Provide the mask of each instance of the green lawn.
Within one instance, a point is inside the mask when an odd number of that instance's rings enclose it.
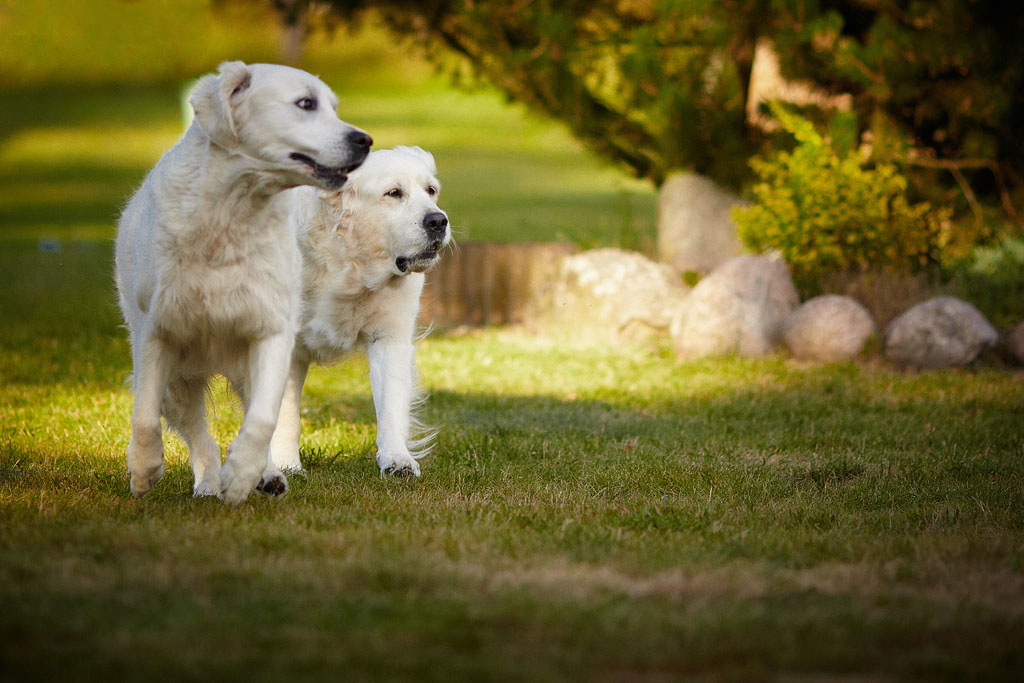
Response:
[[[427,338],[417,356],[430,397],[425,418],[443,429],[418,481],[380,479],[373,461],[375,425],[366,364],[361,358],[311,372],[304,404],[302,449],[308,472],[281,501],[254,496],[239,509],[192,498],[184,447],[168,435],[168,476],[144,501],[130,498],[124,464],[131,407],[129,354],[113,293],[111,239],[118,206],[180,130],[180,83],[37,88],[0,91],[0,681],[184,680],[637,681],[702,680],[1018,680],[1024,659],[1024,374],[987,364],[965,371],[901,374],[880,363],[801,365],[782,358],[680,362],[668,353],[573,346],[501,329]],[[343,117],[371,131],[380,147],[414,142],[436,152],[444,185],[442,201],[464,239],[567,239],[586,245],[651,239],[654,192],[587,155],[560,128],[507,106],[491,92],[461,93],[416,64],[386,70],[357,49],[348,61],[310,62],[341,93]],[[213,390],[215,437],[226,447],[241,415],[221,384]]]
[[[143,502],[130,498],[123,461],[130,416],[129,356],[110,289],[108,246],[76,241],[54,255],[24,241],[1,250],[0,337],[0,679],[13,680],[183,679],[277,681],[286,675],[311,680],[673,680],[683,677],[717,680],[870,679],[1013,680],[1024,665],[1024,480],[1022,424],[1024,377],[998,368],[904,376],[878,364],[798,365],[781,358],[680,363],[667,355],[564,346],[503,329],[427,339],[419,352],[422,375],[432,394],[425,417],[444,429],[419,481],[380,480],[373,460],[374,422],[365,363],[359,359],[312,373],[305,398],[303,453],[309,472],[282,501],[255,496],[239,509],[191,497],[186,454],[178,440],[168,437],[168,476]],[[214,434],[225,445],[239,424],[238,409],[218,386]]]

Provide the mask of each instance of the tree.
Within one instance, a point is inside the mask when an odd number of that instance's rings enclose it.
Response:
[[[772,37],[778,47],[784,67],[832,90],[852,93],[861,127],[872,131],[876,157],[916,165],[918,181],[939,179],[929,169],[948,173],[956,181],[968,203],[977,211],[976,194],[998,197],[1006,214],[1020,221],[1010,195],[1010,188],[1024,189],[1024,42],[1019,38],[1024,30],[1024,9],[1019,4],[990,0],[823,0],[815,11],[799,19],[791,13],[778,17]]]
[[[879,157],[951,173],[973,205],[977,195],[999,196],[1007,213],[1015,214],[1008,188],[1024,186],[1024,40],[1024,13],[1016,3],[997,0],[524,0],[503,3],[466,0],[380,1],[328,0],[335,15],[349,20],[373,7],[398,31],[416,36],[429,46],[460,55],[475,71],[511,96],[566,122],[580,139],[602,154],[627,166],[635,175],[659,182],[673,169],[690,169],[735,187],[748,177],[747,160],[770,142],[765,133],[746,118],[746,106],[755,48],[760,38],[772,41],[787,77],[810,80],[829,92],[851,94],[858,133],[871,131]]]

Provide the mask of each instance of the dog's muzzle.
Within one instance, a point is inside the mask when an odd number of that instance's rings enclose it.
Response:
[[[307,165],[312,169],[314,177],[320,180],[330,189],[340,189],[346,181],[349,174],[357,168],[365,161],[373,142],[372,138],[367,134],[361,131],[352,131],[346,135],[345,141],[350,151],[350,163],[339,166],[329,166],[321,164],[316,160],[308,155],[297,152],[290,153],[291,159]]]
[[[322,165],[312,158],[307,155],[295,152],[290,155],[291,159],[298,161],[307,165],[312,169],[314,177],[324,182],[328,189],[340,189],[346,181],[349,173],[359,167],[365,158],[365,153],[357,162],[347,165],[334,167]]]
[[[411,257],[402,256],[395,259],[395,266],[400,273],[413,272],[424,272],[434,266],[439,259],[439,251],[447,242],[448,217],[442,212],[432,212],[423,217],[422,226],[427,238],[427,245],[423,252]]]
[[[425,272],[434,266],[440,259],[439,250],[442,245],[440,243],[435,247],[430,247],[424,251],[414,256],[410,257],[401,256],[395,259],[395,266],[399,273],[404,274],[408,272]]]

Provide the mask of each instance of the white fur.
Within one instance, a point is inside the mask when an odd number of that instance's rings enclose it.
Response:
[[[366,141],[353,141],[363,133],[336,118],[336,98],[321,81],[302,71],[286,67],[228,62],[198,83],[191,100],[197,117],[180,141],[162,157],[124,209],[119,225],[116,246],[116,276],[120,303],[130,336],[133,357],[135,398],[127,457],[133,495],[143,496],[163,475],[163,450],[160,417],[182,435],[190,451],[197,495],[219,495],[231,505],[243,501],[263,477],[269,493],[284,493],[284,477],[269,464],[269,443],[279,408],[299,322],[301,258],[290,218],[297,195],[287,189],[310,184],[335,189],[367,153]],[[226,375],[242,398],[246,416],[222,470],[218,446],[207,431],[204,394],[210,377],[217,371]],[[292,158],[295,153],[317,165]]]
[[[302,190],[302,210],[295,215],[303,258],[303,314],[285,394],[271,446],[272,463],[282,470],[299,470],[300,396],[310,362],[328,363],[359,346],[366,348],[378,427],[376,459],[382,473],[421,475],[416,458],[426,453],[431,436],[414,441],[409,434],[416,424],[410,413],[417,396],[414,361],[414,331],[425,272],[437,262],[436,250],[451,239],[446,217],[436,204],[440,189],[433,157],[416,146],[372,152],[339,193],[325,194],[308,189]],[[423,222],[429,217],[444,216],[443,232],[428,233]]]

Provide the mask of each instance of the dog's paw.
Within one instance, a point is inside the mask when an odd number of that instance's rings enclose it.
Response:
[[[140,498],[150,491],[162,478],[164,474],[164,466],[162,463],[155,468],[143,468],[138,466],[133,470],[130,471],[130,489],[133,496]]]
[[[193,497],[197,498],[210,496],[219,497],[221,490],[221,483],[219,475],[214,480],[206,481],[206,480],[195,482],[193,489]]]
[[[239,467],[230,457],[222,469],[221,476],[220,498],[229,505],[238,505],[245,501],[260,482],[261,476],[260,471],[248,471]]]
[[[378,453],[376,459],[382,475],[392,475],[402,477],[420,477],[420,468],[418,462],[407,453],[392,454]]]
[[[140,498],[150,491],[162,478],[164,474],[163,453],[163,445],[158,433],[155,437],[137,440],[134,436],[129,443],[126,453],[127,468],[130,476],[130,489],[133,496]]]
[[[267,468],[262,475],[261,479],[255,490],[270,497],[280,497],[286,494],[288,490],[287,480],[283,473],[274,468]]]
[[[278,450],[271,447],[271,460],[273,464],[278,470],[289,474],[296,473],[304,473],[299,455],[299,451],[297,447]]]

